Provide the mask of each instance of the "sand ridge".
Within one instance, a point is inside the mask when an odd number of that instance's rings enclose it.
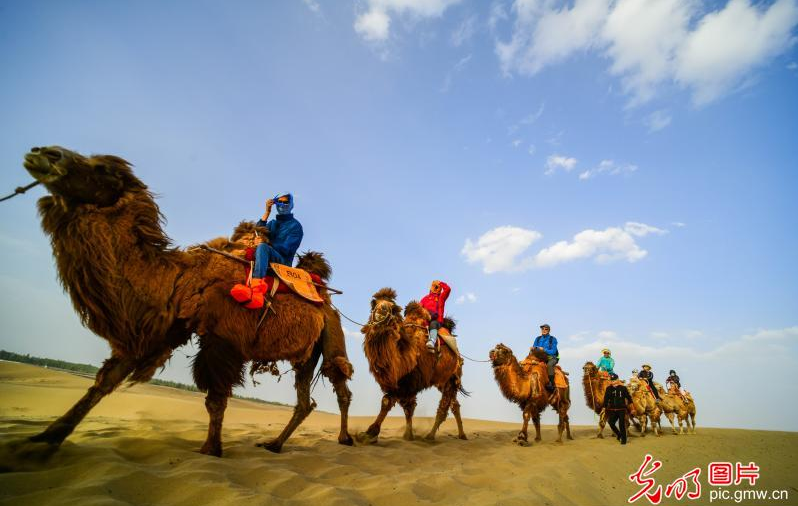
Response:
[[[202,394],[151,385],[138,385],[117,391],[100,403],[47,463],[31,465],[28,470],[0,473],[0,505],[195,505],[329,504],[338,505],[479,504],[529,505],[534,504],[623,504],[637,489],[627,478],[641,463],[647,451],[664,463],[656,478],[664,484],[696,466],[705,467],[710,460],[756,461],[763,471],[757,489],[792,489],[798,499],[798,466],[794,458],[798,445],[797,433],[700,428],[698,435],[634,438],[623,448],[612,438],[594,439],[594,427],[573,427],[575,440],[556,445],[556,427],[543,426],[543,441],[524,448],[511,443],[520,423],[464,420],[468,441],[457,440],[455,424],[449,417],[435,443],[401,440],[404,418],[388,417],[378,445],[349,447],[337,445],[338,414],[313,413],[286,444],[282,454],[270,453],[254,445],[276,435],[291,416],[290,408],[231,399],[224,427],[225,455],[220,459],[197,453],[205,437],[207,419]],[[90,379],[28,365],[0,362],[0,448],[39,431],[74,403],[91,383]],[[352,417],[349,424],[353,432],[366,429],[372,417]],[[419,418],[415,426],[417,437],[431,426],[431,419]]]

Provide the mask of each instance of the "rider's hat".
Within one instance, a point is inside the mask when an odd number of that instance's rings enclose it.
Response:
[[[602,353],[610,353],[610,349],[606,348],[604,348],[603,350],[602,348]]]
[[[618,379],[618,375],[614,373],[611,373],[609,376],[610,380],[612,380],[614,381]]]
[[[651,369],[651,366],[648,364],[643,364],[642,367],[645,368]]]

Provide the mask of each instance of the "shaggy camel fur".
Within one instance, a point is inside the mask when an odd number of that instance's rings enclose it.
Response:
[[[587,406],[599,416],[599,427],[597,435],[598,438],[603,438],[603,431],[607,422],[606,412],[604,410],[604,395],[606,390],[610,383],[610,379],[599,374],[597,366],[593,362],[587,361],[583,367],[583,389]]]
[[[661,398],[660,406],[663,412],[671,424],[673,433],[678,434],[674,423],[674,415],[676,415],[679,428],[679,434],[685,434],[685,425],[689,434],[691,427],[690,416],[692,416],[692,428],[694,433],[694,426],[695,405],[692,401],[692,397],[687,394],[684,400],[677,392],[666,392],[660,383],[655,383]]]
[[[549,381],[546,364],[547,356],[542,350],[531,349],[529,355],[523,362],[519,363],[510,348],[500,343],[489,353],[495,378],[505,398],[519,405],[523,414],[523,426],[515,441],[522,445],[528,442],[528,424],[531,417],[536,431],[535,442],[541,441],[540,428],[540,413],[550,405],[559,415],[557,443],[562,443],[562,436],[565,429],[568,439],[573,439],[570,430],[569,418],[567,412],[570,406],[570,387],[558,388],[551,394],[545,388]]]
[[[415,301],[408,303],[402,319],[400,306],[395,303],[396,293],[393,289],[383,288],[373,295],[369,322],[360,330],[364,335],[364,350],[372,374],[384,393],[379,414],[368,430],[357,437],[365,442],[372,443],[377,441],[383,421],[397,401],[404,410],[406,421],[403,439],[414,440],[412,419],[416,404],[416,398],[419,392],[431,387],[437,387],[442,393],[434,424],[425,439],[433,441],[450,408],[457,422],[459,439],[467,439],[462,423],[459,403],[456,398],[458,391],[467,395],[461,384],[462,362],[448,346],[442,346],[439,355],[432,353],[426,348],[427,326],[430,316],[428,312]]]
[[[128,162],[113,155],[85,157],[60,147],[33,148],[23,163],[28,172],[51,192],[37,203],[44,231],[50,237],[59,277],[84,325],[108,342],[112,353],[99,370],[94,383],[81,400],[43,432],[30,439],[57,448],[87,414],[106,395],[127,379],[131,383],[147,381],[169,359],[174,349],[188,342],[193,334],[199,335],[200,350],[194,360],[194,377],[200,390],[207,391],[206,406],[210,416],[209,434],[201,452],[221,456],[221,427],[224,410],[233,385],[242,383],[244,363],[289,360],[295,367],[298,403],[289,426],[268,448],[275,451],[310,411],[309,388],[313,370],[320,355],[325,356],[322,370],[334,382],[343,419],[339,443],[352,444],[345,421],[351,396],[345,382],[353,374],[345,352],[343,333],[338,317],[326,304],[320,307],[291,295],[278,295],[274,303],[277,314],[269,316],[256,337],[257,313],[240,307],[228,294],[233,284],[243,278],[241,265],[203,250],[183,251],[173,248],[161,225],[162,217],[150,191],[133,173]]]
[[[662,412],[667,418],[672,427],[673,434],[684,433],[683,425],[687,416],[685,405],[680,396],[674,394],[666,393],[664,389],[659,383],[655,383],[655,387],[657,388],[661,400],[660,405]],[[678,433],[674,423],[674,415],[676,415],[680,430]]]
[[[631,381],[629,389],[633,401],[632,405],[631,416],[636,421],[635,425],[640,431],[641,436],[644,437],[649,419],[651,423],[652,430],[656,436],[660,436],[661,431],[660,422],[662,411],[658,405],[654,396],[644,385],[641,381]]]

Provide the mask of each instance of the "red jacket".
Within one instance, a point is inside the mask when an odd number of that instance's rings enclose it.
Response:
[[[425,309],[431,313],[437,313],[437,320],[441,323],[443,323],[445,304],[446,300],[451,292],[451,288],[445,283],[441,281],[440,283],[441,289],[439,293],[433,293],[431,292],[421,299],[420,303]]]

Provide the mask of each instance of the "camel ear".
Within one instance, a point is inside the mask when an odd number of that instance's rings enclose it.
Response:
[[[392,308],[392,312],[397,315],[401,316],[402,309],[399,305],[395,304],[394,304]]]
[[[371,309],[373,310],[375,308],[376,304],[376,299],[372,298],[371,301]]]

